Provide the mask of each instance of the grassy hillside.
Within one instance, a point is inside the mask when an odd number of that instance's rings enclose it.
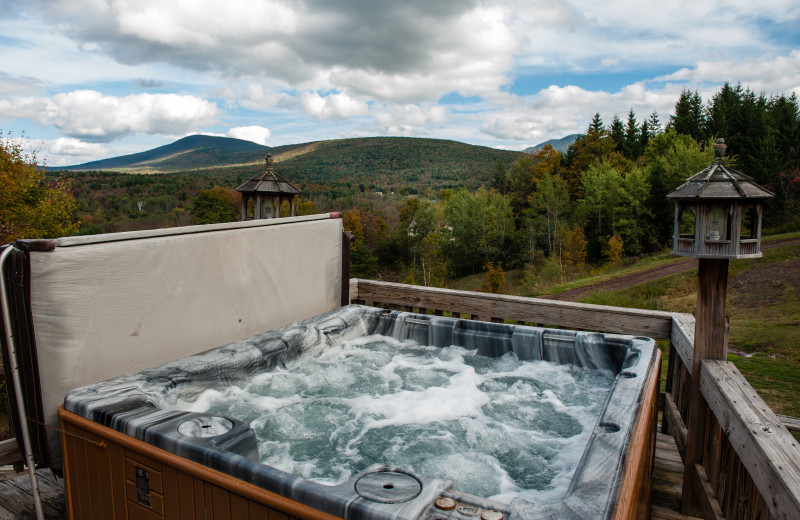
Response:
[[[766,250],[761,259],[734,261],[730,263],[727,311],[730,323],[728,360],[732,361],[775,412],[800,417],[800,244]],[[603,292],[579,300],[588,303],[658,309],[693,313],[695,309],[697,270],[684,273],[619,291]]]

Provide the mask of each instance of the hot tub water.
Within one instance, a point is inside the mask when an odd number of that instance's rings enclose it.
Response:
[[[249,424],[256,432],[261,462],[292,474],[325,484],[338,485],[374,463],[394,465],[431,477],[451,480],[457,490],[506,502],[517,496],[540,503],[556,501],[564,494],[616,376],[608,370],[595,370],[543,361],[520,361],[513,352],[497,358],[484,357],[462,347],[432,347],[382,336],[368,336],[327,348],[315,356],[298,358],[275,370],[256,374],[237,386],[203,391],[191,402],[180,400],[169,408],[237,418]]]

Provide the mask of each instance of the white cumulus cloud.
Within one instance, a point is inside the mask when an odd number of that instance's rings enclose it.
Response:
[[[191,132],[214,123],[220,112],[215,103],[190,95],[166,94],[138,94],[121,97],[106,95],[94,90],[78,90],[54,95],[50,98],[13,98],[9,100],[0,100],[0,114],[17,118],[30,118],[40,124],[57,127],[64,135],[101,142],[110,141],[133,133],[158,134],[177,134]]]
[[[108,150],[102,143],[96,143],[86,142],[73,138],[58,138],[47,143],[47,150],[50,154],[63,156],[92,157],[100,157],[108,154]]]
[[[228,138],[229,137],[251,141],[263,145],[267,145],[272,131],[265,127],[254,125],[250,126],[246,126],[230,128],[227,133]]]
[[[316,92],[308,92],[303,94],[301,101],[302,105],[306,112],[318,120],[339,119],[344,119],[367,114],[369,107],[365,102],[357,100],[344,93],[333,93],[323,96]]]
[[[382,133],[390,135],[412,135],[418,131],[423,131],[428,128],[446,123],[449,119],[449,115],[444,107],[438,105],[423,107],[413,104],[404,105],[389,105],[374,113],[372,118],[382,127]]]

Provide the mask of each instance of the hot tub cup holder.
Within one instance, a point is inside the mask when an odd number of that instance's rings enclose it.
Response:
[[[233,422],[227,418],[207,415],[203,415],[181,422],[177,429],[180,434],[188,437],[201,438],[215,437],[229,432],[233,427]]]
[[[380,470],[365,474],[356,480],[353,487],[358,495],[373,502],[388,504],[400,503],[415,499],[422,491],[422,482],[416,477],[407,473],[403,473],[396,471]]]

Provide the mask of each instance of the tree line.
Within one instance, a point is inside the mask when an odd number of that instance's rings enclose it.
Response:
[[[487,184],[472,193],[465,188],[440,190],[435,196],[407,198],[393,219],[366,207],[356,207],[346,214],[346,224],[357,231],[353,249],[354,273],[369,276],[382,269],[400,272],[406,281],[428,285],[446,285],[447,279],[487,271],[528,266],[533,272],[564,277],[583,271],[588,265],[619,261],[623,257],[658,252],[671,245],[674,206],[665,195],[713,161],[713,140],[722,136],[728,145],[727,164],[750,176],[777,196],[766,203],[763,226],[771,232],[800,228],[800,112],[795,94],[767,97],[727,83],[705,104],[698,93],[686,90],[679,97],[669,121],[663,126],[655,112],[639,123],[633,110],[629,111],[624,123],[616,114],[607,126],[596,113],[587,129],[563,154],[548,146],[534,155],[523,156],[507,165],[498,159]]]

